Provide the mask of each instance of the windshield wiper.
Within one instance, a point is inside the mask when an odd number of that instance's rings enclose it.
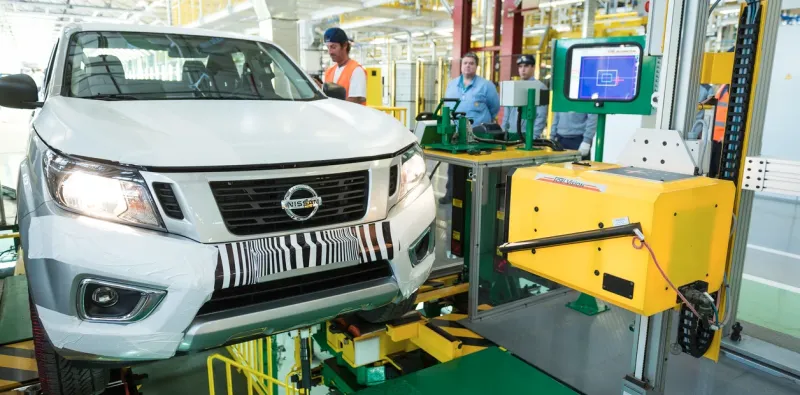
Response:
[[[139,98],[135,96],[131,95],[123,94],[95,94],[97,95],[81,97],[83,98],[103,100],[139,100]]]

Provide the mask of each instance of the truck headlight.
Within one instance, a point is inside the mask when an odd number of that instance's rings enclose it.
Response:
[[[426,165],[421,148],[417,144],[413,147],[402,154],[400,170],[400,182],[397,201],[401,200],[413,189],[424,181],[426,174]]]
[[[88,216],[117,222],[163,230],[163,225],[153,200],[142,177],[137,170],[79,160],[62,156],[49,149],[44,156],[44,167],[49,191],[54,200],[64,209]]]

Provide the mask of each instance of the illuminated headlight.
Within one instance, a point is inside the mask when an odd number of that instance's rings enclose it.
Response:
[[[415,146],[402,154],[400,172],[400,183],[398,193],[398,200],[400,200],[408,194],[412,189],[424,182],[426,175],[426,165],[421,148],[417,144]]]
[[[49,150],[44,156],[44,165],[49,191],[54,200],[63,208],[86,216],[156,229],[164,229],[152,198],[142,177],[136,170],[67,158]]]

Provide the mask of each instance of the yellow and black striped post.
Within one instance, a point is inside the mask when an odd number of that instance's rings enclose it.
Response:
[[[33,341],[30,340],[21,342],[0,346],[0,392],[8,391],[23,386],[31,384],[37,381],[38,377]]]

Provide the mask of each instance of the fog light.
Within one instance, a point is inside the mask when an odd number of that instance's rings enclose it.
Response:
[[[103,286],[103,287],[96,288],[92,294],[92,301],[101,307],[107,308],[114,306],[118,302],[119,298],[119,294],[112,288]]]
[[[86,279],[81,282],[78,295],[78,312],[81,319],[89,321],[102,321],[124,323],[138,321],[145,318],[153,312],[165,295],[166,291],[131,285],[111,282],[102,280]]]
[[[435,243],[435,238],[434,225],[431,225],[425,230],[421,236],[410,245],[409,250],[409,255],[412,266],[416,266],[418,264],[434,251]]]

